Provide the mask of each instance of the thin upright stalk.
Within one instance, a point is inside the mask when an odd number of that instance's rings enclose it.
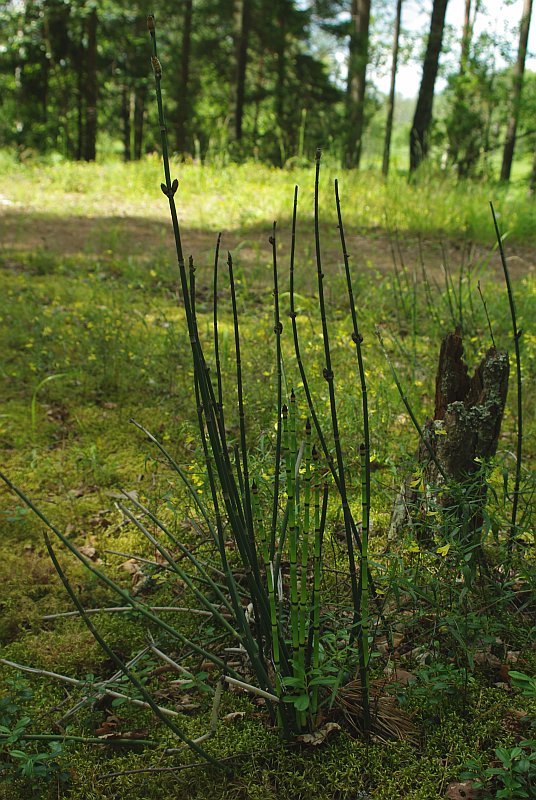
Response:
[[[366,447],[363,443],[360,447],[361,476],[362,490],[362,504],[361,569],[360,577],[361,585],[361,617],[360,634],[361,638],[360,659],[360,666],[362,689],[363,719],[364,732],[367,737],[370,732],[371,723],[370,714],[369,683],[369,664],[370,660],[369,647],[369,598],[368,575],[368,548],[369,526],[370,490],[370,465]]]
[[[523,420],[521,363],[519,341],[523,332],[517,328],[517,320],[515,304],[511,282],[502,240],[493,205],[490,203],[491,210],[507,289],[512,325],[516,364],[517,394],[517,435],[516,458],[516,467],[510,530],[507,545],[509,555],[511,555],[516,534],[517,518],[520,491],[522,460]]]
[[[344,519],[354,614],[354,625],[358,624],[360,604],[360,593],[358,585],[354,553],[352,524],[352,520],[347,497],[345,471],[340,438],[335,395],[334,376],[332,367],[323,284],[323,277],[320,244],[319,219],[319,178],[321,151],[317,150],[316,159],[314,205],[315,253],[316,257],[319,303],[324,347],[325,367],[323,373],[328,386],[331,417],[339,481],[339,489]]]
[[[369,610],[369,575],[368,552],[371,487],[370,462],[370,439],[367,386],[362,349],[363,337],[359,329],[346,243],[337,180],[335,180],[335,194],[339,233],[344,263],[348,298],[352,321],[352,340],[355,344],[361,391],[364,442],[360,447],[360,455],[362,486],[361,562],[360,567],[360,606],[361,618],[360,635],[361,639],[360,656],[360,667],[363,696],[363,718],[365,734],[370,731],[369,686],[368,626]]]
[[[222,426],[224,427],[223,391],[222,384],[222,376],[219,347],[218,324],[218,277],[219,255],[222,233],[220,232],[217,238],[214,260],[213,275],[213,331],[214,349],[215,365],[217,377],[217,387],[218,409]]]
[[[318,468],[318,453],[315,447],[312,452],[314,467],[314,543],[313,566],[313,587],[312,610],[312,671],[313,677],[317,677],[320,663],[320,600],[322,569],[321,549],[320,504],[320,476]],[[318,686],[314,685],[311,700],[311,712],[314,718],[318,708]]]
[[[264,563],[270,609],[272,657],[275,675],[275,685],[277,697],[281,697],[280,659],[279,632],[276,597],[276,588],[274,584],[273,564],[270,557],[269,545],[258,495],[258,488],[255,482],[252,483],[252,499],[254,516],[256,527],[261,542],[262,554]]]
[[[294,348],[297,363],[312,422],[319,440],[319,443],[337,489],[341,493],[340,482],[337,465],[330,451],[316,412],[310,389],[309,384],[302,357],[296,320],[297,314],[295,306],[294,273],[296,227],[298,192],[299,187],[295,186],[293,207],[290,264],[289,274],[290,278],[289,286],[290,304],[289,316],[291,320]],[[359,549],[361,549],[361,542],[357,526],[348,506],[347,512],[353,536]],[[375,588],[372,576],[369,572],[369,586],[372,596],[375,597]]]
[[[248,458],[247,449],[244,395],[243,391],[242,366],[239,323],[238,316],[232,256],[228,253],[228,265],[232,307],[235,347],[236,369],[236,383],[239,418],[240,440],[241,459],[243,475],[244,493],[244,509],[251,553],[251,565],[253,569],[255,578],[259,578],[256,570],[257,562],[253,532],[253,525],[251,505]]]
[[[310,617],[307,606],[307,578],[309,558],[310,513],[311,499],[311,424],[307,418],[305,429],[305,453],[304,457],[305,471],[303,478],[304,486],[303,518],[301,535],[301,564],[299,610],[299,657],[301,666],[305,668],[305,647],[308,621]]]
[[[288,532],[289,542],[290,582],[290,598],[291,634],[293,658],[295,666],[297,666],[299,653],[299,619],[298,596],[297,563],[297,527],[296,522],[295,475],[295,459],[296,455],[295,444],[295,415],[295,397],[290,406],[290,410],[283,406],[283,434],[286,440],[286,461],[287,495],[289,514]]]
[[[279,303],[277,258],[276,224],[274,221],[272,234],[270,241],[272,248],[273,282],[274,312],[274,332],[276,339],[276,369],[277,391],[277,421],[273,500],[270,539],[270,557],[273,561],[275,555],[277,522],[279,507],[279,494],[281,459],[282,419],[281,415],[282,403],[282,367],[281,336],[283,328],[280,318]]]
[[[496,345],[494,337],[493,330],[491,322],[489,315],[486,301],[482,291],[480,281],[478,281],[477,285],[477,289],[479,293],[484,310],[490,336],[492,342],[492,346],[496,349]]]

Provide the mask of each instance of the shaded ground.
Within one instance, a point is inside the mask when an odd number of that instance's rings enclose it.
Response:
[[[45,215],[25,212],[18,207],[2,206],[0,210],[0,254],[7,266],[16,266],[16,254],[40,253],[54,255],[96,257],[113,255],[118,257],[174,262],[174,247],[169,223],[137,217],[113,216],[98,217]],[[415,266],[420,275],[422,260],[430,277],[442,278],[444,264],[457,270],[461,264],[485,265],[490,254],[489,248],[462,240],[420,239],[413,235],[401,235],[398,242],[383,229],[370,229],[363,235],[356,235],[347,230],[347,246],[356,266],[384,272],[393,268],[393,250],[398,263],[405,263],[410,270]],[[237,262],[264,270],[271,258],[268,226],[256,226],[225,231],[222,245],[223,251],[232,250]],[[187,227],[184,231],[184,248],[186,256],[192,253],[201,269],[212,262],[215,238],[211,231]],[[521,277],[536,269],[536,252],[533,247],[517,244],[507,245],[507,257],[513,278]],[[330,225],[322,228],[323,248],[326,266],[342,263],[336,226]],[[302,260],[310,263],[314,255],[312,232],[303,221],[298,230],[297,267]],[[278,227],[278,239],[282,259],[288,255],[290,236],[290,222],[284,219]],[[502,277],[497,255],[492,254],[485,272]]]

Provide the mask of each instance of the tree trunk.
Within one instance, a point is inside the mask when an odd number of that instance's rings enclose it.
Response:
[[[236,73],[235,99],[234,106],[234,132],[235,138],[239,143],[242,138],[243,117],[244,113],[246,77],[250,21],[250,0],[235,0],[234,7],[235,31]]]
[[[284,123],[285,93],[285,75],[286,53],[286,40],[285,9],[280,1],[276,20],[277,30],[277,72],[275,98],[276,121],[283,135]]]
[[[511,107],[504,148],[500,180],[509,181],[511,172],[520,109],[528,39],[531,17],[533,0],[524,0],[523,10],[520,28],[519,44],[517,60],[514,69]]]
[[[183,154],[188,151],[187,125],[190,118],[190,94],[189,87],[190,65],[191,37],[193,6],[193,0],[186,0],[183,19],[182,34],[181,73],[179,85],[177,115],[177,149],[179,153]]]
[[[143,133],[145,108],[145,103],[147,91],[146,86],[137,88],[135,95],[134,110],[134,157],[136,160],[140,160],[142,155]]]
[[[462,76],[465,72],[469,58],[472,35],[471,12],[472,0],[465,0],[465,4],[464,23],[463,27],[459,74]]]
[[[430,32],[423,66],[423,70],[420,88],[410,136],[410,172],[414,171],[426,157],[429,148],[428,143],[428,135],[432,117],[434,90],[438,70],[439,58],[441,53],[446,11],[448,0],[434,0],[432,12]]]
[[[452,528],[457,528],[461,539],[469,541],[481,531],[486,493],[486,483],[482,471],[482,463],[492,458],[496,453],[508,387],[509,361],[507,353],[490,348],[471,378],[463,358],[463,347],[461,335],[458,331],[446,335],[442,342],[436,379],[435,409],[434,418],[426,422],[423,433],[435,459],[431,458],[430,451],[423,441],[419,443],[417,458],[422,470],[422,479],[415,480],[413,475],[407,479],[395,504],[391,521],[390,536],[394,538],[403,528],[412,527],[420,541],[428,545],[433,544],[433,534],[428,526],[431,511],[447,515]]]
[[[362,149],[362,142],[364,123],[364,109],[366,85],[366,72],[368,61],[370,9],[370,0],[351,0],[351,24],[349,48],[348,80],[347,87],[347,136],[345,158],[346,167],[359,167]]]
[[[121,113],[123,125],[123,137],[124,161],[127,162],[131,160],[131,94],[129,88],[125,85],[122,90],[122,96]]]
[[[388,102],[384,146],[382,170],[383,175],[387,178],[389,168],[391,137],[392,133],[394,109],[396,77],[398,61],[399,39],[401,20],[402,0],[397,0],[397,4],[393,45],[390,88]]]
[[[74,52],[75,65],[77,80],[77,89],[76,93],[77,99],[77,140],[75,157],[78,162],[83,159],[85,137],[84,114],[84,102],[85,98],[84,85],[85,81],[84,58],[84,50],[82,41],[80,41]]]
[[[533,162],[530,180],[529,187],[529,192],[532,197],[536,196],[536,138],[535,142],[533,158]]]
[[[85,89],[85,130],[84,159],[87,161],[94,161],[96,157],[97,113],[97,95],[98,91],[97,74],[97,12],[94,7],[89,16],[87,22],[87,69]]]

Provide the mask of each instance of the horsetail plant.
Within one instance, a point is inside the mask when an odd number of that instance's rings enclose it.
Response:
[[[189,308],[187,292],[183,287],[185,309],[207,438],[211,448],[220,488],[211,487],[215,507],[220,490],[229,524],[245,569],[255,616],[258,667],[255,673],[261,684],[267,680],[266,661],[270,650],[276,685],[285,685],[284,677],[297,679],[298,667],[303,671],[312,658],[306,652],[306,642],[312,644],[314,668],[319,670],[321,539],[326,518],[327,494],[325,490],[321,513],[315,521],[315,537],[313,609],[307,608],[307,575],[309,563],[311,428],[306,426],[306,444],[298,450],[296,426],[296,399],[292,391],[288,406],[282,406],[282,386],[281,325],[279,314],[276,230],[274,223],[272,238],[274,301],[274,330],[276,338],[277,402],[278,413],[274,491],[272,499],[272,520],[269,540],[264,529],[258,487],[250,484],[241,363],[240,339],[232,256],[228,256],[229,279],[235,342],[237,398],[240,434],[234,473],[231,466],[222,415],[223,403],[218,347],[216,305],[214,315],[214,342],[218,379],[216,400],[197,330],[192,300]],[[361,609],[353,554],[352,533],[359,540],[345,494],[345,479],[338,430],[334,394],[330,391],[335,445],[337,457],[336,482],[344,501],[355,621]],[[184,262],[174,198],[173,186],[170,182],[169,162],[160,86],[161,68],[157,58],[154,24],[152,19],[151,32],[166,184],[162,189],[169,199],[182,284]],[[276,597],[280,580],[280,559],[287,527],[290,564],[290,598],[289,621],[291,657],[285,637],[285,610]],[[284,450],[286,478],[286,508],[281,524],[279,543],[277,547],[280,449]],[[298,496],[297,465],[305,448],[306,453],[303,519]],[[318,155],[315,188],[315,235],[319,281],[321,275],[318,216]],[[323,294],[321,306],[328,377],[331,370]],[[260,541],[265,573],[264,583],[259,580],[259,556],[255,534],[255,527]],[[316,417],[315,425],[325,456],[334,464]],[[227,563],[220,522],[217,528],[222,563]],[[217,295],[218,241],[215,263],[214,290]],[[226,567],[227,582],[231,585],[233,576]],[[298,728],[303,726],[303,716],[297,715]],[[295,197],[293,235],[295,241]],[[279,613],[279,620],[274,620],[274,611]]]
[[[363,519],[360,533],[349,504],[349,484],[340,437],[324,292],[319,227],[319,186],[320,150],[316,158],[314,232],[320,315],[324,347],[324,375],[328,388],[334,456],[315,408],[299,346],[294,293],[294,268],[297,206],[297,187],[294,196],[290,274],[290,313],[295,352],[308,407],[303,439],[294,390],[283,405],[283,360],[275,222],[270,240],[272,246],[277,420],[273,480],[269,488],[254,472],[248,446],[239,318],[233,259],[228,253],[227,269],[235,353],[236,410],[239,424],[238,443],[228,441],[225,398],[219,339],[219,262],[221,234],[217,238],[213,268],[213,327],[210,355],[200,337],[196,305],[196,271],[192,256],[185,262],[175,198],[179,184],[172,178],[161,87],[162,69],[157,52],[155,19],[148,17],[165,178],[160,188],[168,201],[175,243],[183,307],[193,363],[195,406],[208,487],[208,500],[199,496],[188,475],[165,446],[145,426],[133,421],[185,486],[199,517],[198,530],[206,526],[208,560],[179,540],[166,523],[128,491],[116,505],[124,517],[159,554],[166,569],[175,575],[203,614],[209,615],[223,637],[246,652],[257,685],[250,685],[222,652],[213,652],[208,641],[185,635],[175,624],[169,624],[89,561],[6,477],[0,475],[57,538],[98,579],[159,634],[147,650],[190,675],[180,661],[193,654],[211,662],[219,673],[217,687],[210,692],[219,698],[225,682],[265,697],[268,711],[286,737],[315,727],[327,696],[324,688],[339,683],[322,663],[322,610],[321,603],[323,542],[328,506],[328,483],[323,479],[322,457],[340,497],[344,517],[353,617],[351,640],[357,639],[364,700],[363,729],[367,734],[371,725],[368,701],[369,633],[369,594],[374,591],[368,563],[370,491],[370,450],[365,376],[336,186],[337,205],[362,390],[365,441],[361,453]],[[213,765],[222,766],[216,757],[201,745],[216,732],[216,707],[212,711],[209,733],[192,739],[157,706],[151,694],[104,639],[77,598],[48,538],[48,552],[79,614],[93,636],[158,717],[187,746]],[[359,552],[360,572],[358,581],[354,548]],[[209,362],[215,366],[216,379],[212,378]],[[214,550],[219,554],[216,565],[211,561]],[[288,576],[282,556],[288,554]],[[287,577],[289,597],[285,597],[284,588]]]

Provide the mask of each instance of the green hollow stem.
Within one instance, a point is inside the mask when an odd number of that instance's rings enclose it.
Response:
[[[211,522],[209,527],[213,533],[216,544],[223,536],[222,522],[218,495],[214,476],[213,461],[209,450],[204,423],[204,410],[199,385],[200,375],[194,366],[194,384],[197,416],[205,463],[216,521],[217,535],[214,535],[214,529]],[[196,311],[196,298],[195,269],[192,256],[189,260],[190,282],[190,291],[193,319],[196,333],[198,330]],[[220,371],[217,363],[218,393],[218,413],[221,419],[223,403]],[[217,264],[220,238],[218,238],[216,255],[215,259]],[[197,492],[193,486],[190,491],[197,497]],[[215,343],[216,355],[217,359],[217,333]],[[206,511],[204,518],[209,520],[209,515]],[[198,504],[205,506],[199,499]]]
[[[299,656],[299,618],[298,565],[299,519],[296,472],[297,439],[296,434],[296,397],[292,388],[290,397],[289,410],[289,433],[290,467],[289,517],[290,580],[291,584],[291,617],[293,656],[296,661]]]
[[[361,616],[360,635],[361,639],[360,658],[360,667],[362,690],[363,720],[364,735],[369,736],[371,726],[369,688],[370,681],[369,676],[369,664],[370,660],[369,645],[369,596],[368,573],[368,550],[369,528],[370,496],[369,460],[365,444],[361,444],[360,452],[362,499],[361,571],[360,575],[361,587]]]
[[[263,517],[258,495],[258,487],[254,481],[251,489],[254,517],[257,531],[260,539],[270,606],[271,640],[273,667],[274,665],[276,696],[281,697],[281,682],[280,671],[281,673],[279,638],[279,629],[277,612],[276,591],[274,583],[273,565],[270,556],[270,550]],[[283,725],[279,708],[277,711],[280,725]]]
[[[271,633],[269,619],[269,603],[265,592],[261,592],[261,585],[257,553],[254,535],[252,510],[250,490],[244,401],[240,336],[232,255],[228,253],[228,269],[231,298],[235,345],[237,397],[239,417],[240,443],[240,456],[237,460],[237,470],[241,487],[243,512],[245,524],[243,534],[237,539],[249,585],[256,588],[251,597],[253,605],[259,653],[263,653],[262,634],[268,641]]]
[[[370,461],[370,437],[367,386],[362,349],[363,337],[359,330],[347,249],[337,179],[335,185],[335,194],[340,240],[344,263],[348,298],[352,322],[352,340],[355,344],[361,392],[364,441],[360,448],[361,479],[362,485],[361,561],[360,566],[361,618],[360,635],[361,639],[360,658],[361,681],[363,690],[363,715],[364,729],[367,736],[370,728],[369,687],[368,623],[369,615],[369,573],[368,550],[371,490]]]
[[[320,638],[320,614],[322,566],[321,552],[320,501],[320,477],[318,467],[318,453],[314,447],[312,454],[315,467],[314,472],[314,541],[313,564],[313,585],[312,608],[312,673],[315,678],[319,670]],[[314,685],[311,700],[311,712],[314,719],[318,709],[318,686]]]
[[[295,426],[292,430],[295,425],[295,397],[290,404],[290,409],[283,405],[283,435],[285,439],[287,492],[287,498],[289,513],[288,531],[290,574],[290,611],[292,651],[293,663],[297,666],[299,650],[299,638],[297,560],[297,542],[296,519],[295,490]]]
[[[258,568],[258,561],[254,538],[250,491],[249,468],[247,448],[245,412],[242,373],[242,366],[239,325],[232,255],[228,253],[228,265],[231,296],[235,346],[236,368],[236,383],[239,418],[240,440],[241,459],[243,479],[243,488],[245,519],[247,530],[247,540],[249,547],[249,558],[250,566],[253,572],[253,578],[258,581],[259,577]]]
[[[490,203],[491,211],[493,219],[507,291],[512,325],[516,364],[517,400],[517,432],[516,455],[516,467],[509,537],[507,543],[508,554],[511,556],[516,535],[517,525],[517,519],[520,491],[522,460],[523,424],[522,391],[521,360],[519,343],[522,333],[518,328],[515,304],[509,271],[504,251],[503,243],[493,205]]]
[[[216,400],[195,326],[191,307],[188,282],[185,265],[177,211],[174,197],[178,187],[178,181],[171,181],[168,142],[161,87],[162,69],[158,59],[154,18],[150,16],[147,21],[151,39],[153,52],[152,61],[155,83],[161,139],[165,182],[161,188],[168,198],[175,243],[184,308],[194,363],[194,369],[199,375],[200,390],[206,417],[208,435],[214,453],[218,474],[222,483],[222,489],[226,507],[234,531],[244,528],[244,518],[236,486],[232,478],[229,459],[224,445],[222,429],[215,412]]]
[[[224,426],[223,389],[222,384],[222,375],[219,346],[218,323],[218,277],[219,255],[222,233],[218,234],[215,250],[213,273],[213,330],[214,352],[217,382],[218,409],[222,426]]]
[[[310,616],[307,604],[308,599],[307,592],[307,577],[309,561],[310,511],[311,503],[311,460],[312,456],[311,443],[311,424],[307,418],[305,429],[305,441],[304,460],[305,470],[303,478],[304,490],[303,515],[301,542],[300,596],[299,601],[299,658],[301,667],[305,669],[305,651],[308,623]]]
[[[276,222],[274,222],[272,235],[270,241],[272,248],[274,315],[274,332],[276,339],[276,370],[277,392],[277,420],[273,499],[272,510],[272,516],[269,547],[271,560],[275,559],[277,525],[279,506],[279,496],[281,461],[282,420],[281,416],[282,402],[282,365],[281,338],[283,327],[280,320],[279,301],[277,255]]]
[[[348,562],[354,611],[354,628],[358,625],[360,613],[360,593],[358,584],[353,541],[352,519],[347,496],[345,469],[340,438],[335,392],[334,375],[332,366],[323,283],[324,275],[322,269],[319,222],[319,180],[321,151],[317,149],[316,158],[314,204],[315,249],[316,258],[319,302],[324,348],[325,367],[323,374],[328,386],[330,410],[339,481],[338,487],[341,499],[345,528]]]
[[[19,734],[16,741],[41,741],[46,742],[50,741],[75,742],[82,744],[88,744],[114,746],[133,746],[158,747],[159,743],[149,740],[142,739],[124,738],[88,737],[57,733],[59,734]],[[8,741],[10,734],[0,734],[0,742]]]
[[[123,504],[118,503],[118,506],[122,512],[129,520],[133,522],[140,531],[156,549],[169,565],[170,569],[185,583],[205,609],[211,613],[216,621],[235,638],[242,640],[242,636],[233,628],[221,613],[218,608],[213,605],[203,593],[196,588],[190,577],[177,563],[167,550]]]
[[[290,307],[289,316],[291,320],[295,355],[310,415],[324,456],[338,491],[340,492],[340,481],[336,463],[330,451],[317,414],[315,408],[309,384],[302,357],[296,320],[298,315],[295,306],[295,294],[294,290],[295,276],[294,272],[297,209],[298,193],[298,188],[296,185],[294,193],[290,263],[290,285],[289,289],[290,299]],[[349,518],[354,538],[360,549],[360,539],[357,527],[348,508]]]

